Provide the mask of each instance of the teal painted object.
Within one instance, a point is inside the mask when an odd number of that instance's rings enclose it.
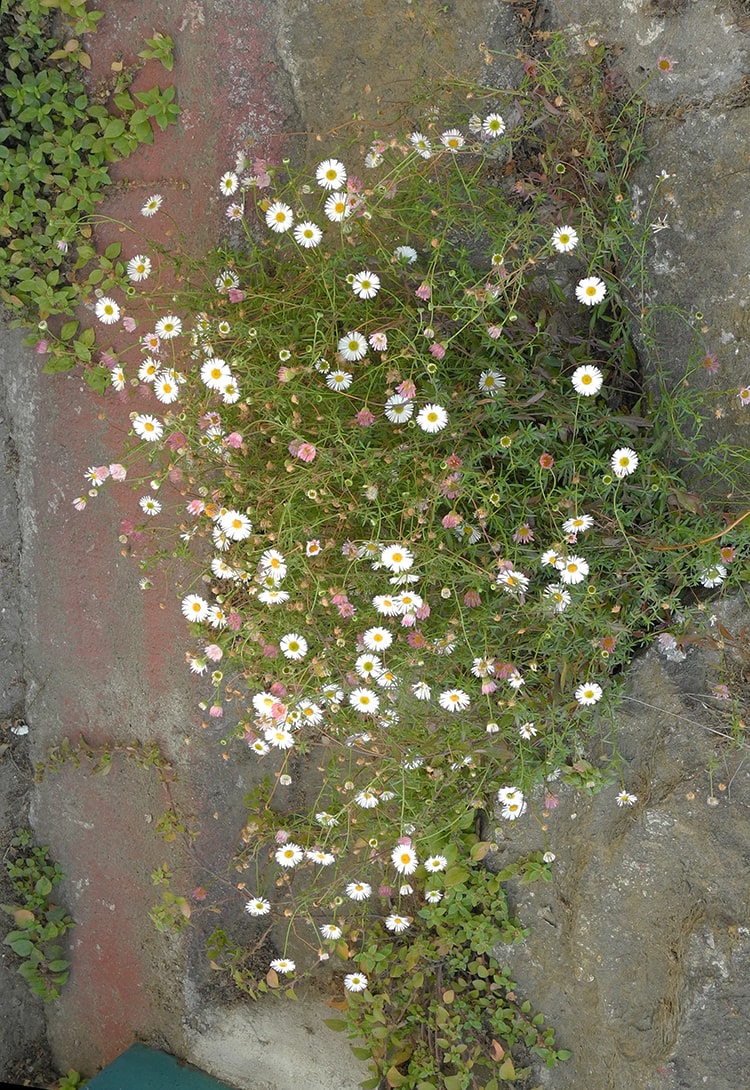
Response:
[[[85,1090],[155,1090],[231,1090],[228,1086],[196,1068],[179,1061],[174,1057],[140,1044],[135,1044],[86,1084]]]

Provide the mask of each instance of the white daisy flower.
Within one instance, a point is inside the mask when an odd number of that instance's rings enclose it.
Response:
[[[252,532],[252,524],[249,518],[244,514],[235,510],[230,509],[220,516],[218,523],[222,530],[234,541],[240,541],[244,540],[250,536]]]
[[[393,253],[394,260],[399,264],[412,264],[416,262],[418,256],[417,251],[412,247],[407,245],[403,245],[396,248]]]
[[[277,549],[268,549],[261,556],[258,565],[259,570],[263,578],[271,578],[275,583],[280,581],[287,575],[287,565],[284,557]]]
[[[597,394],[601,388],[603,383],[603,374],[598,368],[592,365],[582,365],[575,370],[571,378],[572,384],[577,394],[584,396],[593,396]]]
[[[373,791],[365,790],[358,793],[354,798],[355,803],[363,809],[375,809],[379,804],[379,800],[377,795]]]
[[[208,613],[206,619],[209,624],[214,628],[220,629],[226,626],[228,618],[221,606],[215,604],[209,607]]]
[[[377,711],[380,703],[380,699],[372,690],[362,687],[353,690],[349,696],[349,703],[352,708],[362,714],[372,714]]]
[[[430,904],[437,904],[443,899],[443,893],[439,890],[429,890],[425,892],[425,901]]]
[[[392,914],[385,919],[385,927],[390,931],[394,933],[402,933],[407,930],[411,922],[411,918],[409,917]]]
[[[231,196],[236,192],[239,186],[239,179],[236,173],[232,172],[227,172],[220,177],[219,188],[221,193],[226,196]]]
[[[370,884],[363,882],[351,882],[346,887],[345,891],[348,897],[355,901],[362,901],[368,899],[372,891]]]
[[[560,578],[563,583],[567,585],[576,585],[582,582],[589,573],[589,565],[582,557],[571,555],[560,560],[556,566],[560,574]]]
[[[160,502],[150,495],[146,495],[139,499],[139,505],[146,515],[153,517],[157,515],[161,512],[162,506]]]
[[[391,633],[386,628],[375,626],[365,631],[362,638],[365,647],[372,651],[381,651],[386,649],[391,646],[393,638]]]
[[[356,973],[347,974],[344,978],[344,985],[347,991],[356,992],[360,992],[366,989],[368,985],[368,979],[364,973],[354,972]]]
[[[288,633],[281,638],[280,643],[280,649],[286,658],[293,660],[301,660],[306,654],[308,650],[308,645],[306,640],[302,636],[295,633]]]
[[[451,713],[466,710],[470,705],[470,697],[463,690],[457,689],[452,689],[441,692],[438,699],[440,706],[445,710]]]
[[[234,378],[231,376],[222,381],[219,390],[224,404],[235,404],[239,399],[241,391]]]
[[[305,221],[298,224],[294,229],[293,236],[298,244],[304,248],[313,248],[319,245],[322,238],[322,230],[314,223],[309,221]]]
[[[493,370],[488,370],[481,373],[478,385],[480,391],[493,397],[505,386],[506,380],[504,375],[500,372]]]
[[[637,795],[629,793],[623,789],[616,797],[617,806],[633,806],[637,801]]]
[[[562,558],[561,552],[553,548],[554,549],[549,549],[542,553],[540,559],[540,563],[544,566],[552,566],[556,567]]]
[[[616,449],[611,457],[610,463],[613,473],[619,478],[623,478],[634,473],[639,463],[639,458],[636,452],[630,448],[625,447]]]
[[[271,906],[268,900],[261,897],[257,897],[247,902],[245,906],[245,911],[250,915],[256,917],[267,915],[270,911]]]
[[[530,740],[539,733],[533,722],[526,722],[518,726],[518,732],[521,738],[525,740]]]
[[[501,810],[501,817],[506,820],[512,821],[522,816],[526,809],[526,801],[510,801],[503,806]]]
[[[351,286],[355,295],[362,299],[371,299],[376,296],[380,288],[380,278],[375,274],[367,270],[363,270],[354,276]]]
[[[159,440],[163,434],[163,423],[149,414],[139,414],[133,420],[133,429],[139,437],[147,441],[152,442]]]
[[[316,178],[318,185],[327,190],[340,190],[345,185],[347,177],[347,173],[343,164],[338,159],[327,159],[320,163],[316,170]]]
[[[127,274],[129,279],[133,282],[139,282],[147,279],[151,272],[152,264],[150,260],[147,256],[139,254],[130,259],[127,265]]]
[[[239,287],[239,277],[231,270],[226,269],[221,271],[215,280],[215,286],[220,294],[225,294],[231,289]]]
[[[163,340],[171,339],[179,335],[182,330],[182,322],[180,318],[174,315],[168,315],[156,322],[155,332],[158,337]]]
[[[451,151],[456,151],[463,147],[465,143],[465,139],[458,129],[453,128],[443,132],[440,139],[442,144]]]
[[[513,569],[509,569],[499,573],[496,579],[496,583],[504,589],[508,594],[524,594],[529,585],[529,578],[521,572]]]
[[[311,849],[306,852],[306,858],[322,866],[331,866],[335,861],[335,857],[332,853],[324,851],[320,849]]]
[[[293,220],[293,214],[291,208],[282,202],[276,201],[271,204],[267,210],[265,215],[267,226],[276,233],[284,233],[292,226]]]
[[[411,691],[415,698],[421,701],[429,701],[431,698],[431,688],[425,681],[419,681],[412,684]]]
[[[562,528],[564,533],[576,535],[588,531],[594,524],[594,520],[592,516],[585,514],[572,517],[563,522]]]
[[[275,853],[275,858],[279,865],[285,868],[292,868],[301,862],[304,857],[304,851],[301,846],[289,840],[288,842],[280,846]]]
[[[424,863],[425,870],[431,873],[436,873],[445,870],[447,866],[447,858],[442,855],[434,855],[425,860]]]
[[[95,308],[95,316],[104,324],[114,324],[119,320],[121,313],[120,307],[114,300],[109,297],[104,296],[97,301]]]
[[[340,192],[336,192],[331,194],[326,200],[324,207],[324,212],[327,218],[332,222],[341,222],[351,214],[352,207],[347,194]]]
[[[324,924],[319,929],[321,934],[324,939],[332,941],[338,940],[342,934],[342,929],[334,924]]]
[[[435,404],[427,404],[418,413],[416,419],[417,424],[423,431],[433,434],[442,430],[448,425],[448,415],[446,411],[442,406]]]
[[[395,616],[400,614],[400,607],[397,598],[386,595],[378,595],[373,598],[372,603],[375,609],[381,614],[385,616]]]
[[[522,791],[513,785],[507,785],[498,789],[497,794],[498,801],[504,805],[511,801],[523,801],[523,795]]]
[[[337,348],[342,357],[349,362],[355,362],[363,358],[367,354],[368,348],[366,338],[360,333],[356,331],[350,331],[344,336],[340,338]]]
[[[170,373],[166,372],[161,372],[155,377],[153,387],[155,395],[160,402],[167,404],[171,404],[177,400],[180,392],[178,384],[174,381]]]
[[[342,370],[330,371],[326,378],[326,385],[332,390],[341,392],[347,390],[352,384],[353,378],[352,374]]]
[[[163,201],[163,197],[159,194],[154,194],[146,201],[141,210],[142,215],[149,218],[153,216],[159,209]]]
[[[496,113],[491,113],[484,118],[482,125],[482,132],[486,135],[492,138],[496,138],[504,133],[506,128],[504,120],[500,114]]]
[[[198,595],[192,594],[182,598],[181,609],[183,614],[190,622],[202,622],[207,618],[209,609],[208,602]]]
[[[393,850],[391,854],[391,860],[397,872],[404,875],[412,875],[416,870],[419,863],[416,851],[411,846],[404,844],[399,844]]]
[[[573,251],[577,245],[579,240],[576,231],[571,227],[566,225],[556,229],[553,233],[551,241],[552,246],[560,253],[565,253]]]
[[[359,676],[368,681],[377,677],[382,672],[382,665],[380,660],[377,655],[368,653],[362,655],[357,658],[354,665],[355,671]]]
[[[563,612],[571,603],[571,595],[563,585],[557,584],[550,584],[544,589],[543,596],[552,605],[554,612],[559,613]]]
[[[295,972],[296,966],[295,962],[291,959],[287,958],[279,958],[271,961],[270,968],[276,972],[286,975],[289,975]]]
[[[727,569],[721,564],[716,564],[702,570],[699,576],[699,581],[701,585],[709,589],[721,585],[727,577]]]
[[[603,697],[603,690],[597,683],[589,682],[579,685],[575,691],[575,697],[578,703],[583,706],[595,705]]]
[[[413,555],[407,547],[399,544],[395,544],[385,547],[382,551],[380,557],[380,563],[391,572],[400,573],[409,570],[413,564]]]
[[[160,371],[160,363],[148,355],[143,361],[138,372],[138,380],[144,383],[151,383],[155,380],[156,376]]]
[[[431,158],[432,145],[428,138],[420,132],[413,132],[409,138],[412,145],[415,150],[422,158],[427,159]]]
[[[385,414],[388,420],[395,424],[405,424],[410,420],[413,414],[414,408],[413,402],[399,394],[393,394],[386,400],[384,408]]]
[[[594,276],[585,278],[578,282],[575,291],[577,300],[587,306],[592,306],[602,301],[608,292],[605,283],[599,278]]]

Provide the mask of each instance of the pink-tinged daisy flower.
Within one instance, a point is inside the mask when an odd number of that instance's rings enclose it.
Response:
[[[570,252],[575,249],[579,240],[576,231],[571,227],[566,225],[558,228],[554,231],[551,241],[552,246],[560,253],[565,253]]]
[[[750,386],[745,386],[739,390],[737,396],[741,406],[745,406],[750,404]]]
[[[657,70],[663,74],[667,74],[672,72],[677,62],[666,56],[662,55],[657,58],[656,65]]]
[[[610,464],[613,472],[619,478],[623,478],[634,473],[639,463],[639,459],[637,453],[630,448],[618,448],[611,456]]]
[[[575,291],[577,300],[587,306],[596,305],[604,299],[607,293],[607,287],[599,277],[593,277],[585,278],[578,282]]]
[[[387,333],[380,331],[371,333],[368,339],[371,347],[376,351],[383,352],[387,350],[388,344]]]
[[[265,215],[267,226],[276,233],[284,233],[292,226],[293,220],[293,214],[291,208],[282,202],[276,201],[271,204],[267,210]]]
[[[594,705],[600,701],[603,695],[603,689],[596,683],[589,682],[579,685],[574,694],[578,703],[583,706],[589,706]]]
[[[598,393],[602,386],[603,382],[603,374],[598,368],[592,365],[582,365],[575,370],[571,378],[572,385],[577,394],[584,396],[592,396]]]
[[[144,204],[141,210],[141,214],[146,217],[151,217],[156,214],[163,202],[163,197],[159,194],[153,194]]]
[[[343,188],[347,179],[347,174],[344,165],[338,160],[333,158],[325,160],[319,164],[316,170],[316,178],[318,185],[327,190],[332,190],[337,191]]]

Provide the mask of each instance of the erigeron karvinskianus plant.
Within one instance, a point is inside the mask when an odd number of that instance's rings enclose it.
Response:
[[[594,790],[608,778],[582,760],[581,745],[595,717],[610,718],[618,699],[620,667],[653,635],[680,636],[687,597],[731,580],[745,560],[744,520],[731,528],[708,506],[684,503],[679,467],[666,460],[660,412],[641,388],[629,324],[645,313],[641,287],[649,229],[632,215],[625,178],[639,151],[637,104],[609,113],[601,99],[581,100],[540,62],[514,96],[476,88],[474,114],[434,113],[408,133],[373,141],[359,164],[352,153],[330,156],[299,176],[241,159],[218,182],[238,239],[216,256],[208,282],[155,312],[153,328],[137,334],[141,350],[111,362],[112,385],[121,390],[136,372],[141,384],[130,457],[148,462],[140,505],[144,525],[160,526],[159,484],[168,477],[182,491],[185,505],[174,551],[207,559],[203,581],[183,590],[182,610],[197,641],[189,666],[214,682],[210,718],[230,720],[225,738],[253,751],[269,781],[252,796],[247,838],[237,866],[254,876],[238,888],[264,939],[276,917],[278,954],[255,976],[244,967],[242,949],[217,932],[213,955],[251,995],[280,986],[323,958],[340,963],[350,1026],[371,1030],[368,1047],[379,1075],[392,1070],[390,1085],[415,1085],[408,1064],[460,1081],[494,1040],[502,1056],[520,1041],[550,1063],[559,1057],[550,1038],[520,1023],[492,945],[519,933],[510,923],[488,938],[481,912],[459,908],[487,884],[478,816],[494,806],[509,825],[530,812],[534,787],[560,775]],[[462,1046],[438,1014],[464,989],[484,1003],[487,979],[504,1015],[494,1024],[488,1003]],[[299,757],[318,763],[323,783],[310,812],[278,812],[280,793],[299,777]],[[430,970],[408,965],[423,981],[405,992],[403,933],[414,949],[435,951]],[[92,494],[126,470],[115,463],[88,470]],[[425,1040],[401,1029],[434,1016],[443,1029]],[[691,391],[681,388],[664,400],[672,419]],[[97,306],[104,324],[119,307],[115,293]],[[442,914],[464,937],[446,948]],[[381,1047],[398,1018],[400,1052]],[[547,874],[551,854],[529,864],[529,875]],[[623,786],[616,803],[631,806],[637,798]],[[157,194],[143,214],[160,214]]]

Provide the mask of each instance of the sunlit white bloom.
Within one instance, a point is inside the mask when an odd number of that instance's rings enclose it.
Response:
[[[225,294],[231,289],[236,289],[239,285],[239,277],[231,270],[223,269],[215,279],[215,285],[220,293]]]
[[[413,564],[413,556],[407,547],[401,545],[395,544],[386,547],[381,551],[380,561],[382,565],[390,571],[397,573],[409,570]]]
[[[179,386],[172,376],[169,372],[161,372],[155,376],[153,385],[154,393],[158,400],[165,404],[169,404],[173,403],[178,399],[180,391]]]
[[[286,658],[293,660],[300,660],[305,656],[308,650],[308,644],[304,637],[296,633],[288,633],[281,638],[280,645],[280,649]]]
[[[637,801],[637,795],[629,793],[623,789],[616,797],[617,805],[621,807],[624,806],[633,806]]]
[[[296,968],[296,964],[292,959],[286,958],[279,958],[271,961],[270,968],[276,972],[286,975],[292,974]]]
[[[500,586],[509,594],[524,594],[529,585],[529,578],[522,572],[513,569],[509,569],[501,572],[497,575],[496,582]]]
[[[415,698],[421,701],[429,701],[431,698],[431,688],[425,681],[419,681],[411,685],[411,691]]]
[[[514,669],[510,673],[506,679],[508,685],[515,690],[519,690],[525,683],[525,680],[518,670]]]
[[[264,578],[270,578],[277,582],[284,578],[287,572],[287,567],[284,556],[277,549],[269,549],[264,552],[260,558],[258,567]]]
[[[540,555],[540,563],[544,566],[552,566],[556,567],[563,557],[560,551],[555,549],[549,549]]]
[[[394,689],[400,684],[400,680],[392,671],[384,669],[375,676],[375,680],[379,687],[386,689]],[[392,710],[384,713],[380,720],[383,725],[394,724],[398,722],[398,715]]]
[[[338,825],[338,819],[333,815],[325,811],[315,812],[315,819],[323,828],[331,828]]]
[[[358,972],[347,974],[344,978],[344,986],[347,991],[354,992],[360,992],[366,989],[368,985],[368,979],[365,974]]]
[[[331,853],[316,848],[306,851],[306,858],[322,866],[331,866],[335,861],[335,856]]]
[[[219,517],[218,524],[225,533],[234,541],[240,541],[244,540],[250,536],[252,532],[252,524],[249,518],[241,512],[230,509]]]
[[[571,378],[572,385],[577,394],[584,396],[592,396],[598,393],[602,386],[603,382],[603,374],[598,368],[592,365],[582,365],[575,370]]]
[[[127,274],[129,279],[133,282],[139,282],[147,279],[151,272],[152,266],[151,260],[147,256],[138,254],[129,260],[127,267]]]
[[[239,186],[239,179],[236,173],[230,171],[223,174],[220,179],[219,186],[220,192],[226,196],[231,196],[236,192]]]
[[[480,678],[491,676],[495,673],[494,661],[491,659],[478,658],[474,659],[472,663],[471,672],[475,677]]]
[[[353,690],[349,696],[349,703],[352,708],[362,714],[373,714],[378,710],[380,703],[380,698],[372,690],[362,687]]]
[[[343,192],[333,192],[326,200],[324,207],[324,212],[327,218],[332,222],[341,222],[351,214],[352,206],[347,194]]]
[[[267,605],[272,606],[284,604],[289,600],[289,593],[283,590],[269,589],[263,591],[258,594],[258,600]]]
[[[390,632],[386,628],[376,626],[366,630],[362,638],[365,647],[373,651],[381,651],[387,649],[392,643],[393,638]]]
[[[608,292],[605,284],[599,277],[593,277],[585,278],[578,282],[575,291],[577,300],[587,306],[592,306],[602,301]]]
[[[438,700],[441,707],[448,712],[455,712],[462,711],[470,706],[470,697],[463,690],[457,689],[450,689],[440,693]]]
[[[367,653],[358,657],[355,662],[355,670],[357,674],[365,680],[370,680],[376,678],[382,670],[382,664],[377,655],[371,653]]]
[[[293,214],[291,208],[282,202],[278,201],[272,203],[266,211],[265,217],[267,225],[270,229],[276,233],[284,233],[292,226],[293,220]]]
[[[328,190],[339,190],[346,184],[347,174],[344,166],[338,159],[327,159],[320,163],[316,170],[316,180],[321,187]]]
[[[436,873],[445,870],[447,866],[447,858],[442,855],[434,855],[425,860],[424,863],[425,870],[431,873]]]
[[[558,228],[553,233],[551,243],[554,248],[559,252],[564,253],[570,252],[575,249],[579,240],[576,231],[571,227],[566,225]]]
[[[304,857],[304,851],[301,846],[291,841],[288,841],[279,847],[275,853],[275,859],[282,867],[289,868],[296,866]]]
[[[309,221],[305,221],[300,223],[294,228],[293,235],[297,243],[304,248],[313,248],[317,246],[322,239],[322,230],[314,223]]]
[[[452,151],[456,151],[463,147],[465,143],[465,139],[458,129],[449,129],[442,133],[441,138],[441,143],[447,148]]]
[[[419,862],[416,851],[409,845],[405,844],[399,844],[393,850],[391,854],[391,860],[397,872],[403,875],[412,875],[416,870]]]
[[[525,740],[529,740],[537,735],[538,731],[533,722],[526,722],[518,726],[518,732],[521,738]]]
[[[397,616],[400,612],[400,604],[397,597],[386,595],[378,595],[373,598],[372,603],[376,610],[384,616]]]
[[[445,428],[448,423],[448,415],[445,409],[441,406],[437,404],[427,404],[417,413],[416,421],[419,427],[424,431],[431,434],[437,433]]]
[[[328,373],[326,380],[326,385],[331,389],[335,391],[345,391],[351,386],[354,376],[350,373],[342,370],[335,370]]]
[[[228,618],[226,613],[220,605],[216,604],[209,607],[208,613],[206,619],[209,624],[214,628],[222,628],[226,626]]]
[[[150,495],[145,495],[139,499],[139,505],[145,514],[152,517],[158,515],[161,511],[162,507],[160,502]]]
[[[613,472],[619,478],[623,478],[634,473],[639,463],[639,458],[636,452],[630,448],[625,447],[616,449],[611,457],[610,464]]]
[[[364,809],[370,809],[378,807],[379,801],[378,796],[373,792],[369,790],[364,790],[355,795],[354,800],[357,805]]]
[[[589,573],[589,566],[586,560],[578,556],[570,555],[558,562],[556,566],[560,574],[560,578],[563,583],[567,585],[575,585],[581,583]]]
[[[160,208],[164,198],[159,194],[153,194],[145,203],[141,209],[141,214],[148,218],[152,217],[158,210]]]
[[[219,390],[224,404],[235,404],[239,399],[241,391],[234,377],[230,376],[222,381]]]
[[[596,683],[589,682],[579,685],[575,691],[575,697],[578,703],[583,706],[593,705],[599,702],[603,695],[603,689]]]
[[[138,378],[141,382],[148,383],[152,383],[155,379],[157,374],[160,373],[160,365],[158,361],[147,355],[142,362],[138,372]]]
[[[439,890],[427,890],[425,893],[425,901],[430,904],[437,904],[443,899],[443,892]]]
[[[162,340],[172,339],[180,334],[182,330],[182,321],[178,316],[172,315],[166,315],[155,324],[155,334]]]
[[[147,441],[152,442],[159,440],[163,434],[163,423],[149,414],[139,414],[133,420],[133,429],[139,437]]]
[[[526,809],[526,802],[513,800],[505,803],[501,809],[501,817],[506,820],[512,821],[522,816]]]
[[[202,597],[192,594],[183,598],[181,605],[182,613],[189,621],[196,622],[201,622],[205,620],[208,615],[209,605]]]
[[[228,564],[221,556],[212,557],[211,564],[212,573],[218,578],[223,579],[234,579],[237,573],[235,569]]]

